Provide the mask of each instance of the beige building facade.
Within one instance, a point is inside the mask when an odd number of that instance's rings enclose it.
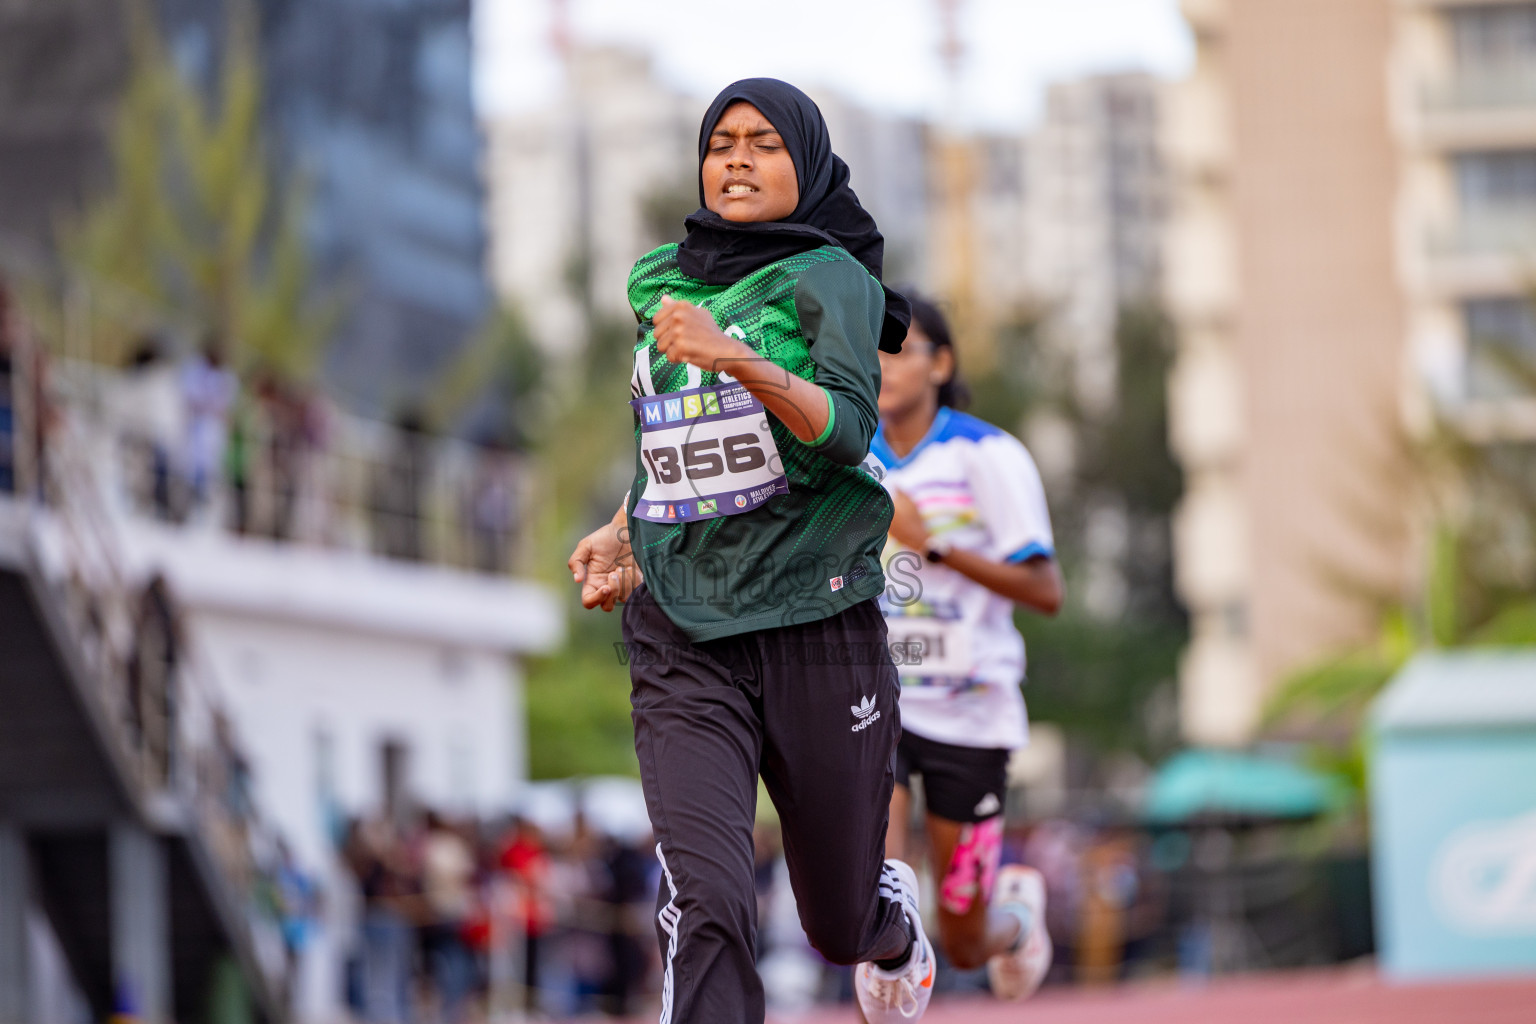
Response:
[[[1186,495],[1174,526],[1178,586],[1192,613],[1192,640],[1180,672],[1184,734],[1195,743],[1240,744],[1252,738],[1269,691],[1288,671],[1369,635],[1375,626],[1372,595],[1399,589],[1408,560],[1406,500],[1393,465],[1404,391],[1407,306],[1397,267],[1397,196],[1402,175],[1390,109],[1388,72],[1397,15],[1391,0],[1185,0],[1184,11],[1198,39],[1196,68],[1169,95],[1163,140],[1174,186],[1164,293],[1179,328],[1179,353],[1170,382],[1172,442],[1186,472]]]
[[[1536,321],[1530,296],[1536,281],[1536,3],[1529,0],[1183,0],[1199,54],[1193,74],[1170,88],[1162,144],[1175,181],[1165,295],[1179,325],[1180,352],[1170,383],[1173,443],[1186,471],[1187,491],[1175,531],[1179,584],[1195,623],[1181,678],[1185,733],[1196,742],[1241,743],[1252,738],[1266,697],[1290,671],[1373,634],[1379,598],[1401,592],[1415,568],[1412,502],[1402,443],[1440,415],[1474,439],[1536,441],[1536,401],[1512,385],[1501,349],[1536,358]]]
[[[1398,263],[1408,296],[1408,338],[1410,355],[1434,398],[1452,408],[1470,434],[1485,438],[1536,438],[1536,400],[1520,399],[1501,368],[1497,350],[1507,346],[1536,357],[1536,317],[1532,316],[1530,294],[1536,282],[1536,3],[1440,0],[1399,0],[1390,81],[1403,170],[1397,213],[1400,225]]]

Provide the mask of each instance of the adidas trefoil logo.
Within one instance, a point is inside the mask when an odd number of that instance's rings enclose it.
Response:
[[[873,696],[865,696],[859,704],[850,706],[850,709],[856,721],[851,728],[851,732],[859,732],[875,722],[881,717],[881,712],[876,709]]]

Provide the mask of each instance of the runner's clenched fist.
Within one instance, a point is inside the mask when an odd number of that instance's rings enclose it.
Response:
[[[755,354],[747,345],[721,331],[708,311],[687,301],[662,296],[660,308],[652,318],[657,349],[672,363],[686,363],[707,371],[718,372],[745,359],[753,359]]]

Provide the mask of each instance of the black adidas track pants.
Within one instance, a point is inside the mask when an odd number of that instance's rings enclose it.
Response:
[[[662,1024],[758,1024],[765,1018],[764,994],[755,969],[756,906],[752,838],[759,773],[780,817],[785,856],[802,923],[811,943],[828,961],[843,964],[900,956],[910,941],[902,910],[882,893],[882,865],[896,745],[900,735],[897,676],[886,646],[886,626],[874,600],[825,619],[693,644],[641,586],[623,611],[624,639],[630,667],[636,751],[663,874],[658,900],[658,934],[664,966]]]

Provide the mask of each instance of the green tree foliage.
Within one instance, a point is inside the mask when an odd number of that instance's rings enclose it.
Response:
[[[275,177],[261,138],[262,80],[250,21],[234,18],[212,100],[176,72],[143,12],[135,17],[133,70],[112,133],[113,187],[60,226],[60,250],[66,265],[89,285],[91,357],[119,364],[146,323],[177,323],[218,341],[239,365],[257,365],[290,379],[310,378],[340,310],[336,300],[315,298],[308,254],[302,235],[305,206],[303,188]]]
[[[620,641],[618,614],[583,610],[565,562],[578,539],[611,519],[630,481],[633,467],[633,416],[627,402],[636,327],[600,312],[591,300],[591,262],[579,253],[567,268],[567,287],[584,309],[588,337],[581,354],[548,374],[538,428],[532,437],[545,499],[536,525],[542,575],[567,596],[571,630],[565,649],[537,664],[529,679],[530,769],[535,779],[594,774],[637,774],[628,706],[628,674],[613,646]]]
[[[678,186],[654,190],[642,200],[641,214],[647,237],[653,248],[671,242],[681,242],[686,234],[684,219],[698,208],[698,195],[691,182]]]
[[[494,420],[489,429],[498,442],[520,450],[532,446],[538,438],[544,383],[548,374],[544,356],[532,337],[519,310],[506,306],[496,309],[428,389],[422,405],[428,422],[436,428],[453,431],[467,415],[486,403],[494,406]]]
[[[1177,741],[1174,697],[1179,653],[1187,641],[1187,619],[1173,592],[1170,519],[1183,488],[1180,471],[1168,447],[1166,379],[1174,348],[1170,324],[1159,307],[1135,303],[1120,310],[1115,336],[1117,370],[1115,400],[1103,415],[1085,411],[1076,397],[1071,356],[1045,339],[1043,318],[1028,312],[1003,325],[995,338],[999,358],[995,372],[970,382],[973,413],[1013,430],[1044,417],[1064,422],[1074,441],[1074,464],[1070,480],[1057,482],[1048,495],[1060,562],[1067,580],[1067,602],[1058,618],[1049,620],[1021,611],[1015,619],[1028,644],[1028,680],[1025,691],[1032,719],[1057,723],[1079,747],[1104,755],[1128,751],[1150,761],[1165,755]],[[1121,566],[1127,585],[1127,607],[1122,615],[1108,621],[1089,613],[1082,603],[1087,557],[1086,523],[1091,509],[1106,502],[1123,510],[1131,533],[1129,555]]]
[[[1308,666],[1283,681],[1265,707],[1265,727],[1314,737],[1314,761],[1334,768],[1362,794],[1365,781],[1366,711],[1381,690],[1416,652],[1438,648],[1536,645],[1536,446],[1528,442],[1488,441],[1477,438],[1456,410],[1439,410],[1425,436],[1400,442],[1427,529],[1422,546],[1422,568],[1408,593],[1372,593],[1368,586],[1342,579],[1338,585],[1373,599],[1381,610],[1377,637]],[[1508,350],[1507,379],[1536,400],[1536,364],[1519,357],[1512,345]]]
[[[1016,623],[1027,638],[1028,680],[1024,690],[1031,720],[1057,723],[1074,741],[1099,754],[1130,752],[1150,762],[1168,754],[1177,738],[1173,699],[1178,658],[1187,638],[1183,631],[1166,623],[1133,618],[1107,623],[1070,608],[1055,620],[1019,613]]]
[[[583,612],[576,608],[571,640],[564,651],[530,664],[525,688],[530,752],[529,775],[537,780],[596,774],[638,775],[630,715],[628,676],[614,646],[620,639],[617,613]]]

